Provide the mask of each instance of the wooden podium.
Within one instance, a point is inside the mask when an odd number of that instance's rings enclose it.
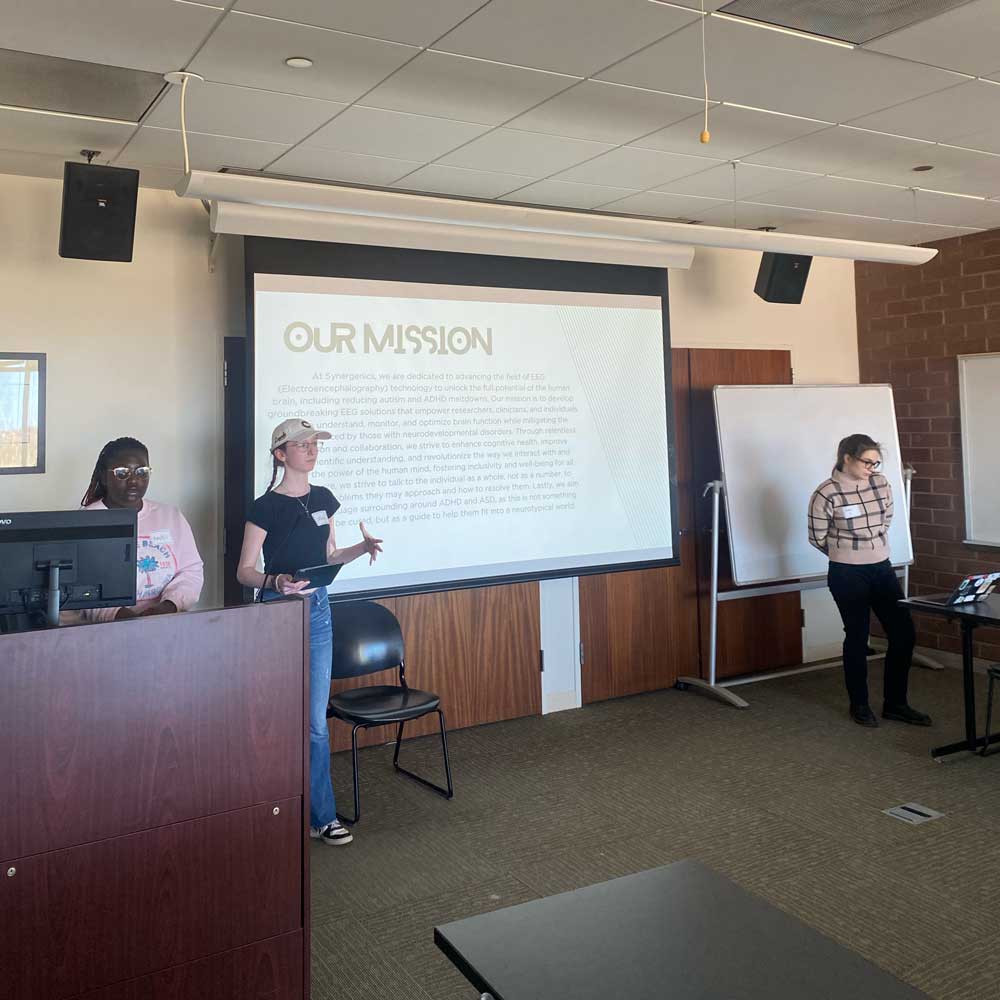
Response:
[[[300,1000],[309,996],[308,793],[308,614],[301,600],[0,636],[0,999],[9,1000],[241,1000],[245,997]]]

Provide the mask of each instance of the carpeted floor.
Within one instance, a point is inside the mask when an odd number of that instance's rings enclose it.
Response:
[[[686,858],[697,858],[939,1000],[1000,999],[1000,950],[996,941],[1000,898],[1000,755],[984,760],[967,754],[942,765],[929,759],[928,748],[962,736],[961,677],[957,671],[913,670],[910,701],[936,718],[932,730],[885,722],[878,730],[865,730],[848,721],[839,670],[832,669],[745,686],[751,709],[740,712],[691,692],[667,691],[454,733],[450,739],[456,796],[447,802],[392,772],[390,749],[362,750],[363,818],[349,847],[312,846],[313,1000],[475,1000],[475,991],[434,947],[434,925]],[[946,813],[945,818],[915,827],[882,815],[881,809],[912,800]],[[439,767],[438,743],[425,738],[403,748],[411,767]],[[345,802],[350,790],[349,754],[334,759],[335,787]],[[880,668],[874,668],[871,690],[881,690]]]

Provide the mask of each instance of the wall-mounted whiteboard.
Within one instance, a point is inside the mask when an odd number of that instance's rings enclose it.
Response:
[[[958,356],[958,366],[961,409],[961,424],[965,501],[965,540],[977,544],[1000,545],[1000,432],[1000,353]]]
[[[839,440],[853,433],[866,433],[883,445],[883,472],[890,481],[895,501],[895,515],[890,530],[891,559],[896,566],[913,562],[892,391],[887,385],[827,386],[787,385],[765,386],[715,386],[714,394],[733,578],[740,585],[825,576],[829,561],[808,543],[807,514],[809,501],[815,488],[831,475]]]

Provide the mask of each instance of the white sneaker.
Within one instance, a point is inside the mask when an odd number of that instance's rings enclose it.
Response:
[[[310,827],[310,837],[315,840],[320,840],[324,843],[332,845],[346,845],[353,841],[353,837],[349,829],[343,825],[338,819],[321,828]]]

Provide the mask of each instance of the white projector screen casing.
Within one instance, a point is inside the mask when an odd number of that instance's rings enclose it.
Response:
[[[965,541],[974,544],[1000,546],[1000,504],[996,501],[1000,490],[1000,353],[958,356],[965,507]]]
[[[332,433],[309,480],[329,488],[343,505],[335,519],[339,547],[358,541],[358,520],[385,542],[385,552],[372,567],[365,558],[345,566],[330,589],[332,595],[402,592],[598,570],[675,562],[661,297],[255,273],[254,278],[254,496],[262,495],[272,475],[266,443],[274,424],[297,415]]]
[[[852,433],[865,433],[883,445],[883,473],[890,482],[894,499],[894,516],[890,531],[891,560],[896,567],[913,561],[892,390],[888,385],[783,385],[715,386],[714,394],[733,578],[739,586],[825,576],[829,560],[808,543],[807,511],[812,492],[832,473],[839,441]]]

